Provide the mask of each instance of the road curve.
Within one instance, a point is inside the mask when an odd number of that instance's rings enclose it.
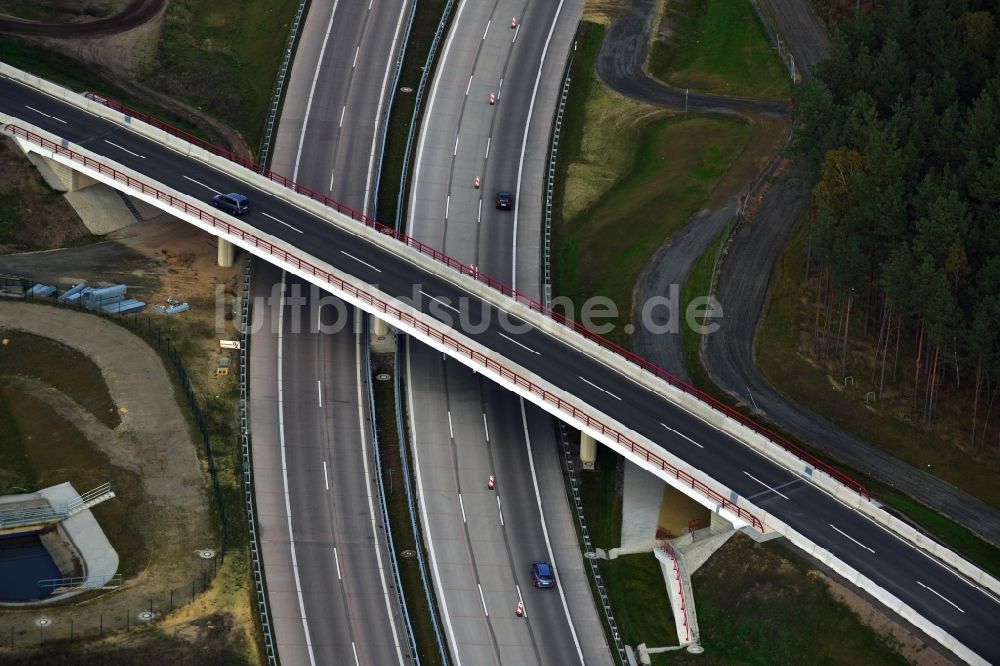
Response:
[[[135,0],[119,13],[108,18],[74,23],[44,23],[0,16],[0,34],[24,36],[34,36],[65,39],[107,36],[132,29],[143,24],[158,14],[167,5],[167,0]]]
[[[687,108],[691,113],[734,115],[757,114],[772,116],[788,116],[788,106],[780,102],[756,100],[697,92],[687,92],[669,86],[649,76],[644,69],[650,27],[658,4],[656,0],[630,0],[629,4],[606,32],[597,60],[597,72],[608,87],[629,98],[657,106],[679,109]]]
[[[1000,629],[1000,600],[803,479],[812,469],[790,471],[735,441],[652,390],[636,383],[594,357],[586,348],[536,326],[518,326],[516,341],[504,334],[503,322],[490,316],[483,301],[471,295],[468,281],[438,267],[429,270],[400,257],[401,244],[379,238],[379,242],[360,241],[355,229],[337,226],[309,213],[283,197],[254,189],[255,207],[240,221],[328,264],[358,285],[375,285],[384,297],[405,301],[443,327],[459,327],[463,336],[516,366],[532,368],[532,373],[553,390],[571,392],[591,413],[627,427],[697,469],[709,470],[716,481],[785,525],[906,604],[968,648],[959,652],[984,663],[1000,662],[1000,645],[994,639]],[[71,144],[83,145],[99,159],[141,172],[144,178],[181,194],[207,200],[213,192],[247,188],[246,175],[227,173],[28,86],[0,77],[0,112],[56,134]],[[459,303],[466,313],[458,323],[440,303]],[[415,282],[435,301],[414,295]],[[5,127],[5,132],[31,137],[14,126]],[[554,411],[554,405],[534,393],[535,398]]]

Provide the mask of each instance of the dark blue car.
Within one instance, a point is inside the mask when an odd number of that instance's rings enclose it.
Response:
[[[533,585],[537,588],[554,588],[556,583],[554,571],[549,563],[542,561],[534,561],[531,565],[531,572]]]
[[[249,199],[243,195],[236,193],[231,193],[227,194],[219,194],[213,197],[212,201],[212,205],[226,211],[233,215],[241,215],[249,212]]]

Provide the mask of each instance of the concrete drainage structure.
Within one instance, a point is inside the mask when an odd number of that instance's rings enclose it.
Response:
[[[119,558],[89,508],[115,496],[108,483],[81,495],[67,482],[31,493],[0,496],[0,548],[4,539],[37,539],[54,566],[49,569],[57,575],[37,580],[37,587],[30,593],[18,595],[20,599],[0,598],[0,606],[28,606],[66,599],[87,590],[100,589],[120,583]],[[18,565],[16,560],[6,561],[0,557],[0,578],[19,575],[11,568]]]

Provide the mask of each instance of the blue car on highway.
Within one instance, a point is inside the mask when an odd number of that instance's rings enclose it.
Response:
[[[542,561],[534,561],[531,565],[531,572],[533,585],[537,588],[554,588],[556,583],[554,571],[549,563]]]

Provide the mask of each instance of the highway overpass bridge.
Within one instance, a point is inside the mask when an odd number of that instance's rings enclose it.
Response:
[[[626,354],[477,271],[261,167],[188,141],[97,98],[87,98],[2,64],[0,74],[0,120],[4,134],[14,138],[22,149],[151,203],[234,246],[241,247],[329,291],[467,365],[607,445],[743,529],[761,537],[781,535],[874,597],[969,663],[999,663],[1000,582],[881,510],[858,483],[785,446],[772,434],[640,360]],[[239,219],[222,215],[207,203],[214,193],[245,192],[253,202],[252,213]]]

